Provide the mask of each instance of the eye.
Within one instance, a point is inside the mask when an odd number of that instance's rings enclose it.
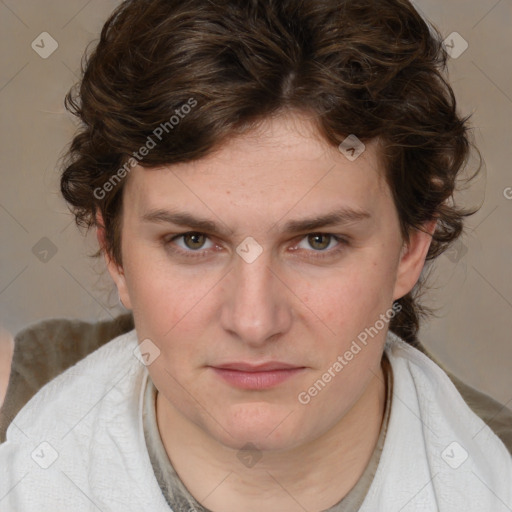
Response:
[[[306,247],[300,245],[304,243],[309,244],[309,247],[313,247],[314,251],[307,251],[312,253],[319,252],[318,256],[315,253],[314,257],[323,257],[326,252],[325,256],[328,256],[338,252],[344,248],[344,246],[349,243],[341,237],[328,233],[313,233],[305,236],[297,247],[303,249],[309,249]]]
[[[204,248],[205,242],[208,238],[205,234],[197,232],[187,232],[173,237],[167,242],[169,243],[181,239],[183,240],[184,246],[177,245],[182,249],[187,252],[187,250],[194,252]],[[210,246],[205,249],[211,248]]]
[[[314,234],[309,234],[303,239],[306,240],[309,245],[315,249],[323,251],[324,249],[328,248],[330,244],[329,242],[333,241],[334,239],[333,235],[322,233],[318,233]]]
[[[186,232],[162,239],[162,243],[166,250],[171,253],[180,256],[192,258],[208,257],[216,245],[210,239],[210,245],[205,245],[209,238],[206,234],[199,232]],[[292,251],[300,250],[309,253],[307,257],[315,258],[330,257],[336,255],[343,250],[349,245],[348,241],[341,237],[328,233],[312,233],[303,237],[298,245],[293,248]],[[309,247],[301,247],[305,242]],[[309,249],[313,247],[314,250]],[[178,241],[182,242],[181,245]]]

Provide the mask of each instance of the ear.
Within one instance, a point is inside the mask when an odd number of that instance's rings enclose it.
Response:
[[[401,251],[394,291],[393,300],[397,300],[411,291],[417,282],[425,263],[426,258],[432,239],[432,235],[436,229],[437,220],[432,220],[423,224],[423,228],[426,232],[415,229],[411,232],[409,242],[404,244]]]
[[[103,219],[100,211],[97,208],[96,213],[96,233],[98,242],[104,257],[107,269],[118,290],[119,298],[123,306],[127,309],[132,309],[131,301],[129,295],[125,275],[122,266],[118,265],[112,258],[107,249],[105,229]]]

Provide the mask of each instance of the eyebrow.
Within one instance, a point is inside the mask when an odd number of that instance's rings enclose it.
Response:
[[[296,233],[306,231],[313,231],[319,228],[352,223],[363,221],[372,217],[371,213],[365,210],[354,209],[346,207],[340,209],[310,218],[292,220],[287,222],[282,230],[286,233]],[[208,219],[195,216],[187,212],[177,211],[170,211],[162,209],[154,209],[143,214],[141,218],[143,222],[156,223],[169,223],[202,231],[225,236],[234,234],[234,229],[225,229],[215,222]]]

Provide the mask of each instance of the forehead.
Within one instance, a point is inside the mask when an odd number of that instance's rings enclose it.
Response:
[[[314,210],[310,213],[320,214],[319,209],[341,207],[376,210],[390,201],[390,192],[385,182],[377,141],[370,141],[360,155],[353,162],[342,152],[321,138],[314,125],[307,117],[299,115],[287,115],[262,122],[256,129],[229,139],[213,153],[196,161],[149,169],[138,166],[133,169],[125,186],[128,210],[139,216],[152,209],[169,207],[188,210],[199,209],[203,214],[238,208],[238,215],[259,217],[265,214],[279,218],[289,211]]]

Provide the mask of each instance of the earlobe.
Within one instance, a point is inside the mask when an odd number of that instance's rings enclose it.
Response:
[[[125,276],[123,268],[116,263],[111,257],[107,249],[106,240],[105,229],[101,212],[97,208],[96,215],[96,235],[102,253],[104,257],[106,266],[109,273],[117,288],[118,292],[119,300],[126,309],[130,309],[132,308]]]
[[[432,241],[432,236],[435,230],[437,222],[436,220],[432,220],[423,225],[424,230],[413,230],[410,235],[409,243],[403,245],[401,250],[396,279],[393,300],[396,300],[404,296],[411,291],[417,282],[423,269],[430,245]]]

